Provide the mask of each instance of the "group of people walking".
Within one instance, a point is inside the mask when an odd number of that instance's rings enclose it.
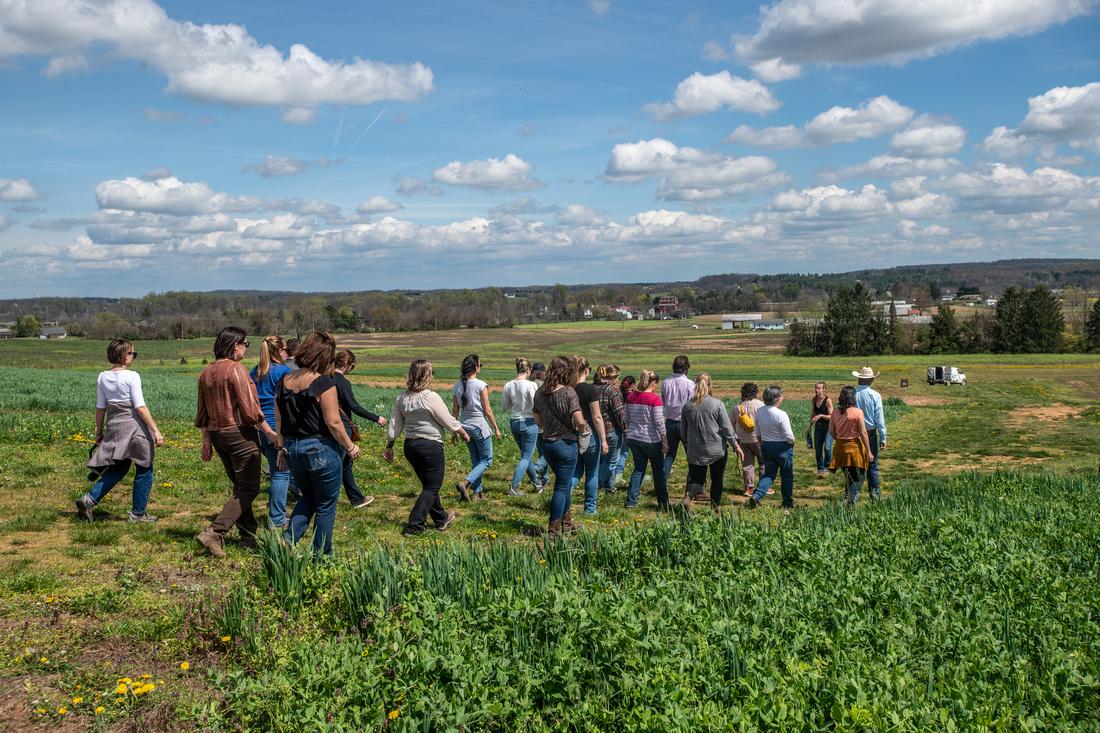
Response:
[[[338,349],[331,334],[316,331],[299,342],[269,336],[261,343],[259,363],[249,373],[241,363],[251,343],[242,328],[226,327],[214,341],[215,360],[200,373],[195,424],[202,432],[201,460],[220,459],[233,491],[215,518],[195,539],[213,555],[223,557],[225,536],[236,526],[243,546],[254,546],[259,523],[252,508],[261,488],[261,456],[266,459],[270,479],[267,522],[290,542],[299,542],[313,522],[313,552],[330,555],[337,504],[342,487],[354,507],[367,507],[374,499],[358,490],[351,464],[361,455],[353,413],[387,429],[384,459],[393,462],[395,442],[404,434],[402,453],[422,485],[404,528],[406,535],[425,532],[429,518],[436,530],[447,530],[457,514],[444,508],[440,494],[445,477],[444,443],[447,433],[467,445],[471,468],[455,486],[460,501],[482,501],[486,495],[486,473],[493,464],[493,442],[503,437],[476,353],[463,358],[459,380],[452,386],[450,410],[433,387],[433,365],[422,358],[409,364],[405,390],[397,397],[389,420],[358,404],[346,376],[355,366],[355,353]],[[522,495],[525,479],[537,494],[552,486],[548,527],[551,538],[577,530],[571,504],[574,490],[583,487],[583,513],[596,515],[601,493],[610,494],[622,486],[628,452],[634,460],[626,485],[624,507],[637,507],[649,472],[659,511],[671,507],[667,482],[681,446],[687,462],[684,505],[704,497],[709,476],[709,506],[718,512],[730,450],[737,456],[748,507],[756,508],[779,479],[784,510],[793,508],[795,438],[780,385],[768,386],[760,396],[757,384],[743,384],[739,402],[729,410],[715,394],[709,373],[691,376],[688,356],[676,356],[667,380],[648,370],[626,377],[614,363],[593,367],[585,356],[555,356],[547,366],[521,357],[515,361],[516,376],[503,386],[500,403],[520,452],[505,494]],[[165,442],[142,396],[140,375],[129,369],[137,355],[130,342],[119,339],[107,347],[111,366],[97,381],[96,444],[88,461],[93,487],[76,502],[79,517],[92,520],[96,504],[136,465],[130,522],[156,522],[145,510],[153,481],[153,452]],[[842,388],[834,405],[823,382],[816,384],[806,441],[814,448],[819,478],[827,470],[845,473],[847,502],[855,503],[865,480],[873,498],[879,498],[878,453],[887,444],[882,398],[871,386],[877,374],[866,367],[854,373],[859,385]],[[287,502],[293,492],[298,498],[288,518]]]

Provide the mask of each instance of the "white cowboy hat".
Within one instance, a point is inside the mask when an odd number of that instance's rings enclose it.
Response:
[[[861,379],[873,379],[877,377],[879,373],[874,372],[872,368],[868,366],[863,366],[860,370],[851,372],[852,376]]]

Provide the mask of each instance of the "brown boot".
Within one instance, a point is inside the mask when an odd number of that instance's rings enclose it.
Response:
[[[225,557],[224,545],[222,537],[212,530],[209,526],[196,536],[196,540],[206,548],[213,557],[221,558]]]
[[[562,532],[562,522],[561,518],[556,520],[550,520],[548,527],[548,538],[552,541],[560,537]]]
[[[570,534],[575,533],[580,529],[579,525],[573,522],[571,510],[567,510],[561,520],[562,530]]]

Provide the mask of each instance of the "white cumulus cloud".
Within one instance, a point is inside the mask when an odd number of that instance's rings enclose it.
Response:
[[[38,200],[41,196],[30,181],[26,178],[10,179],[4,178],[0,178],[0,201],[9,202],[26,202]]]
[[[229,211],[245,211],[258,208],[263,204],[258,198],[232,196],[223,192],[217,192],[204,182],[183,182],[173,176],[150,181],[134,178],[110,180],[99,183],[95,189],[96,200],[101,209],[116,209],[129,211],[181,215],[205,214]]]
[[[520,190],[528,190],[540,187],[545,183],[531,177],[535,167],[525,160],[509,152],[503,159],[491,158],[467,162],[453,161],[433,172],[432,180],[437,183],[453,186],[461,186],[481,189]]]
[[[913,118],[913,110],[886,96],[880,96],[868,100],[858,108],[835,106],[819,114],[801,127],[788,126],[757,129],[744,125],[738,127],[727,136],[726,142],[761,148],[786,149],[797,147],[817,147],[877,137],[900,128]]]
[[[405,208],[400,204],[380,195],[376,195],[362,202],[356,207],[356,211],[361,214],[366,214],[387,213],[396,211]]]
[[[948,122],[940,121],[928,115],[923,115],[892,137],[890,149],[898,155],[913,158],[940,158],[954,154],[961,150],[965,142],[966,132],[962,127]]]
[[[1002,126],[996,127],[983,143],[983,149],[997,156],[1007,158],[1018,157],[1030,153],[1038,146],[1055,146],[1065,143],[1074,148],[1087,150],[1100,154],[1100,81],[1077,87],[1058,87],[1028,99],[1028,113],[1016,129],[1012,129]]]
[[[197,24],[170,18],[162,7],[151,0],[33,0],[8,0],[0,3],[0,58],[27,55],[53,57],[45,71],[56,74],[85,66],[83,53],[105,51],[111,56],[137,60],[165,74],[168,91],[199,101],[252,106],[273,106],[287,108],[288,122],[303,123],[305,114],[294,110],[310,110],[319,104],[364,105],[383,100],[413,101],[433,90],[433,72],[421,63],[391,64],[356,58],[350,61],[323,59],[303,44],[291,44],[288,54],[258,41],[242,26],[234,24]]]
[[[834,64],[901,63],[912,59],[929,57],[977,41],[1031,34],[1091,11],[1093,0],[972,0],[962,3],[952,0],[923,0],[919,2],[905,2],[901,0],[780,0],[769,5],[761,5],[759,27],[754,35],[733,38],[736,57],[747,63],[775,60],[785,64]]]
[[[711,75],[705,75],[697,72],[680,82],[671,102],[652,103],[645,106],[645,111],[656,119],[661,120],[697,115],[715,111],[723,108],[743,110],[764,115],[779,108],[780,104],[768,88],[756,80],[750,80],[732,76],[727,70]]]

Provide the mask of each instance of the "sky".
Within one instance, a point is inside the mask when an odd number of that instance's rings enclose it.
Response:
[[[332,291],[688,280],[715,273],[839,272],[868,267],[1029,257],[1100,257],[1100,0],[780,0],[771,4],[637,1],[284,3],[276,0],[0,0],[0,297],[59,295],[136,296],[169,290],[238,289]]]

